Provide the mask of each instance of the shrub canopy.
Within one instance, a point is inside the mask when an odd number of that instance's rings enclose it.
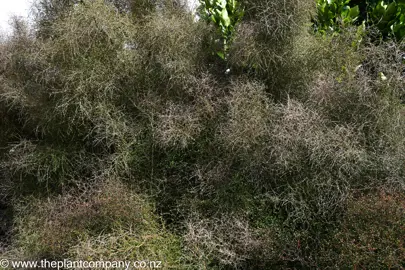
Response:
[[[32,28],[21,20],[15,19],[13,34],[0,45],[0,208],[7,208],[7,219],[0,228],[7,237],[7,248],[0,250],[2,257],[22,260],[53,259],[138,259],[161,260],[167,269],[231,269],[352,268],[382,268],[399,267],[404,264],[403,243],[397,240],[402,238],[405,146],[405,115],[401,97],[404,93],[404,42],[399,40],[378,40],[350,24],[339,25],[340,35],[322,36],[313,33],[309,14],[317,14],[312,0],[240,0],[245,15],[232,28],[232,42],[228,44],[226,61],[212,54],[221,50],[223,36],[214,24],[195,19],[178,1],[112,1],[92,0],[80,1],[40,0],[37,5],[37,17]],[[354,3],[350,2],[351,16],[357,13]],[[362,16],[363,8],[360,4],[358,17]]]

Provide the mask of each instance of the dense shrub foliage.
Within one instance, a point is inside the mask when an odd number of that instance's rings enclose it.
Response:
[[[316,4],[311,0],[240,0],[243,17],[235,17],[238,24],[207,24],[205,20],[197,20],[178,1],[121,0],[112,1],[92,0],[81,1],[41,0],[36,3],[35,24],[30,28],[24,21],[14,19],[14,32],[0,43],[0,256],[11,259],[134,260],[141,259],[162,261],[163,269],[400,269],[405,263],[404,242],[405,111],[401,99],[404,94],[404,41],[387,39],[379,41],[348,23],[339,25],[340,35],[320,36],[310,31],[311,15],[316,16]],[[232,35],[232,42],[227,42],[226,62],[211,53],[224,50],[221,41]],[[363,6],[351,7],[350,16],[363,16]],[[219,33],[217,26],[231,26],[230,33]]]

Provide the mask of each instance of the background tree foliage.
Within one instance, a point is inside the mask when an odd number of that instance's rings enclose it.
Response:
[[[405,36],[405,1],[401,0],[395,1],[396,0],[386,1],[369,1],[337,0],[317,0],[317,12],[316,19],[314,21],[315,30],[324,33],[338,31],[343,26],[349,24],[364,24],[368,26],[372,26],[379,30],[381,36],[385,38],[389,36],[401,41]]]
[[[340,35],[316,35],[310,29],[311,15],[316,16],[316,4],[311,0],[240,0],[245,15],[231,28],[232,42],[228,43],[226,62],[211,53],[223,49],[217,41],[228,37],[217,31],[220,24],[197,20],[178,1],[112,1],[92,0],[80,1],[40,0],[36,6],[37,14],[33,28],[16,18],[12,35],[0,43],[0,217],[1,257],[14,259],[129,260],[145,259],[162,261],[164,269],[321,269],[358,268],[377,269],[400,268],[405,263],[404,242],[405,213],[404,209],[405,113],[400,98],[404,93],[404,40],[380,40],[365,34],[350,23],[339,25]],[[358,18],[364,10],[360,4]]]

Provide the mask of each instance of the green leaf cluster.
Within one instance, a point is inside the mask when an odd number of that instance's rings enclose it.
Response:
[[[382,0],[378,1],[366,1],[364,10],[360,10],[359,5],[354,5],[352,0],[317,0],[317,11],[316,18],[313,18],[314,26],[315,31],[322,33],[339,32],[341,28],[349,25],[365,23],[366,26],[375,26],[380,32],[383,37],[393,37],[399,40],[403,39],[405,35],[405,0],[387,1]]]
[[[352,24],[358,20],[360,12],[358,5],[351,7],[349,6],[350,0],[317,0],[317,16],[315,20],[314,26],[316,31],[323,33],[329,32],[330,31],[334,32],[338,31],[341,27],[345,25]]]
[[[223,59],[227,57],[229,45],[232,39],[235,28],[238,23],[243,18],[244,11],[239,2],[235,0],[200,0],[202,10],[201,14],[203,19],[207,20],[206,21],[214,23],[218,29],[221,35],[222,39],[222,49],[216,53]]]
[[[398,1],[387,4],[383,1],[378,2],[378,4],[368,12],[369,21],[379,29],[384,36],[392,36],[399,40],[403,39],[405,36],[405,0],[398,0]]]

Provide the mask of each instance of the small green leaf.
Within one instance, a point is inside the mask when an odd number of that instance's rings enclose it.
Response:
[[[225,59],[225,55],[224,52],[217,52],[217,54],[221,59]]]
[[[350,17],[354,20],[359,16],[360,12],[359,7],[357,6],[353,7],[350,10]]]
[[[396,17],[397,5],[395,2],[392,2],[387,8],[383,17],[384,22],[385,21],[389,21],[395,18]]]
[[[229,26],[231,22],[229,17],[228,14],[227,10],[224,8],[221,13],[221,21],[223,22],[224,26],[228,27]]]

